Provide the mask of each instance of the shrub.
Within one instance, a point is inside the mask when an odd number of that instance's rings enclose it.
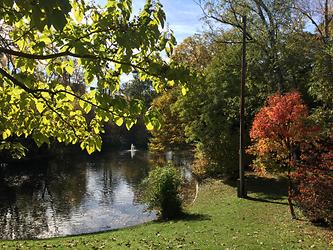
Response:
[[[155,209],[159,211],[161,218],[166,219],[170,219],[175,218],[181,214],[182,210],[182,202],[180,196],[180,191],[182,180],[179,173],[176,168],[170,165],[163,167],[157,167],[149,173],[149,175],[143,182],[144,191],[143,192],[143,199],[147,202],[150,209]]]
[[[333,227],[333,135],[331,138],[327,138],[324,140],[318,140],[307,145],[302,151],[301,160],[296,165],[296,170],[293,176],[295,183],[297,183],[297,188],[294,195],[294,198],[301,208],[306,216],[311,220],[317,222],[321,222],[330,226]]]

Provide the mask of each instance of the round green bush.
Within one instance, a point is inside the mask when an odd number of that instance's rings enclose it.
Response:
[[[180,190],[182,182],[181,176],[176,168],[170,165],[163,167],[157,167],[150,172],[148,177],[143,181],[143,199],[147,202],[150,209],[154,209],[158,210],[162,219],[170,219],[175,218],[181,214],[182,210],[182,202],[180,196]]]

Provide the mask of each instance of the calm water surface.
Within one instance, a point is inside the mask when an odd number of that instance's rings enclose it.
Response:
[[[51,161],[28,163],[17,166],[2,166],[0,170],[0,239],[20,239],[45,238],[95,232],[125,227],[150,221],[156,218],[156,213],[146,211],[146,205],[138,201],[139,185],[143,178],[147,176],[152,164],[148,153],[143,151],[129,152],[124,151],[115,153],[98,155],[93,157],[79,156],[65,156]],[[177,165],[181,167],[184,176],[191,181],[191,174],[188,168],[189,157],[184,156],[176,157],[169,153],[162,157],[169,159],[173,159]]]

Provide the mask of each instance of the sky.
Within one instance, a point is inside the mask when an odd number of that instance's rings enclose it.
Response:
[[[178,45],[185,38],[201,31],[202,31],[202,23],[200,20],[202,13],[200,7],[192,0],[160,0],[161,3],[166,14],[166,22],[171,30],[173,30],[177,40]],[[134,13],[138,13],[139,9],[143,8],[145,0],[133,0]],[[103,6],[108,0],[95,0],[95,2]]]

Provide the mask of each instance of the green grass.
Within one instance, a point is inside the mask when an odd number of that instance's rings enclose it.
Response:
[[[286,202],[285,185],[273,179],[251,178],[248,186],[250,199],[238,199],[234,187],[215,180],[208,181],[200,186],[199,194],[196,201],[188,210],[189,214],[182,219],[176,221],[162,222],[153,222],[130,228],[102,233],[46,240],[24,241],[0,241],[0,249],[103,249],[176,249],[180,248],[187,249],[322,249],[333,249],[333,240],[329,231],[314,226],[304,220],[291,220]]]

